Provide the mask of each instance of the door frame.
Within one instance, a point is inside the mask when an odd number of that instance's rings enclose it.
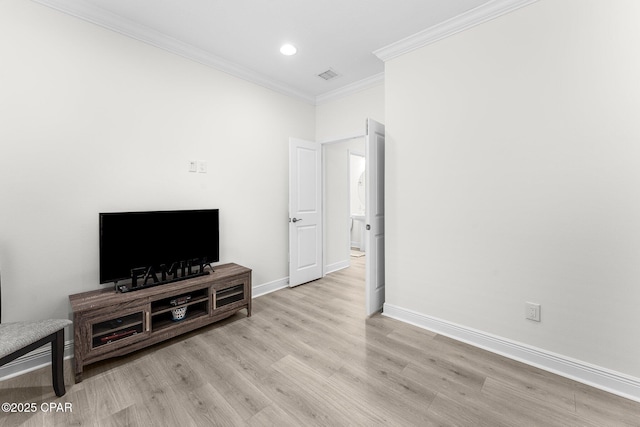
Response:
[[[326,156],[324,156],[324,146],[338,143],[352,139],[367,137],[367,121],[364,131],[355,131],[341,136],[329,138],[317,141],[321,146],[323,153],[321,160],[322,199],[321,207],[322,211],[321,216],[323,224],[323,232],[321,237],[322,241],[322,278],[326,275],[325,261],[326,245],[326,240],[324,234],[324,225],[326,221],[326,212],[325,208],[327,195],[324,183],[325,176],[324,172],[326,165]],[[365,275],[365,298],[369,293],[371,284],[367,281]],[[369,160],[367,158],[365,152],[365,168],[366,168]],[[366,313],[367,308],[366,301],[364,308]],[[372,260],[369,262],[377,262],[377,260]],[[351,264],[350,259],[349,255],[349,264]]]

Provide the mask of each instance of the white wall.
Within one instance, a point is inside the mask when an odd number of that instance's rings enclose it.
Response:
[[[328,272],[347,267],[350,260],[350,246],[351,242],[350,225],[349,151],[364,153],[364,138],[361,137],[333,144],[328,144],[323,147],[324,175],[324,205],[325,269]]]
[[[365,133],[366,118],[371,118],[384,124],[384,84],[381,83],[352,94],[319,104],[316,108],[316,140],[320,142],[343,137],[358,132]]]
[[[349,184],[350,202],[350,214],[363,215],[365,212],[365,203],[366,181],[364,174],[365,172],[365,160],[364,151],[350,150],[350,159],[349,168],[350,180]],[[364,248],[364,236],[362,232],[363,225],[363,221],[352,220],[350,237],[351,243],[351,247]]]
[[[639,378],[640,342],[638,337],[640,290],[640,120],[640,50],[640,2],[633,0],[544,0],[386,63],[387,196],[386,303]],[[542,323],[524,320],[525,300],[542,304]]]
[[[355,138],[332,144],[326,144],[323,151],[324,173],[324,205],[325,271],[331,271],[348,266],[350,261],[349,172],[349,150],[364,154],[364,138]],[[366,119],[371,118],[384,123],[384,86],[381,84],[316,106],[316,141],[325,141],[359,133],[364,136]]]
[[[365,210],[365,203],[364,199],[366,190],[365,169],[365,154],[363,151],[353,150],[350,153],[350,178],[349,182],[350,194],[350,212],[353,214],[363,214]]]
[[[68,316],[68,294],[100,288],[98,281],[98,213],[105,211],[208,208],[220,208],[221,262],[238,262],[253,269],[254,285],[287,278],[287,181],[288,137],[314,138],[315,130],[315,107],[295,100],[31,2],[20,0],[5,0],[0,3],[0,267],[2,274],[2,321]],[[188,160],[207,161],[208,174],[188,173]]]

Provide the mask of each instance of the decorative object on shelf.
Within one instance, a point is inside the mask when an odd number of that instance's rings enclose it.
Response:
[[[182,306],[191,300],[191,295],[184,295],[171,300],[170,303],[171,306],[178,307],[171,310],[172,318],[173,321],[179,321],[184,319],[186,315],[187,310],[187,306]]]
[[[170,303],[173,307],[185,304],[191,300],[191,295],[185,295],[187,296],[182,296],[171,300]]]
[[[173,321],[179,321],[184,319],[187,311],[187,306],[183,306],[181,307],[172,309],[171,312]]]
[[[107,344],[129,336],[137,334],[137,332],[134,328],[133,330],[128,330],[120,332],[113,333],[113,334],[100,338],[100,342]]]

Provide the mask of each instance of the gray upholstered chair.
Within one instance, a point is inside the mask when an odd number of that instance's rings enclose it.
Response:
[[[69,319],[51,319],[47,320],[1,323],[0,324],[0,366],[51,342],[53,388],[57,396],[63,396],[65,392],[63,366],[64,344],[64,328],[72,323]],[[0,322],[1,322],[1,285],[0,287]]]

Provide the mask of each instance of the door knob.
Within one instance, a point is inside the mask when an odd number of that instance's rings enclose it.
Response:
[[[296,223],[294,222],[302,221],[302,219],[293,218],[292,221],[292,222]]]

